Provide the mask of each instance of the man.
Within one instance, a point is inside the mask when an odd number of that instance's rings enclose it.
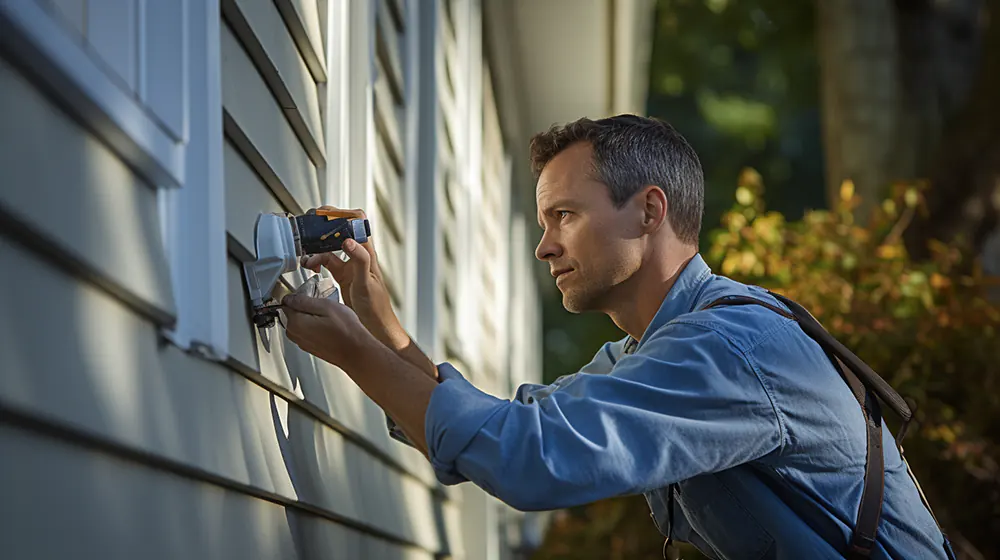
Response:
[[[539,222],[544,231],[535,256],[548,263],[567,310],[605,312],[629,336],[604,346],[581,372],[559,378],[553,385],[522,385],[512,401],[479,392],[447,363],[436,366],[418,350],[392,313],[373,246],[345,245],[348,262],[332,256],[311,257],[304,263],[308,268],[328,267],[341,284],[347,306],[321,300],[286,298],[288,338],[305,350],[342,368],[393,420],[395,435],[425,453],[443,484],[471,481],[518,510],[562,508],[626,494],[644,493],[661,534],[692,543],[709,556],[725,558],[841,558],[851,542],[865,480],[868,439],[864,412],[825,352],[793,320],[760,305],[702,308],[724,296],[746,296],[787,309],[766,291],[713,274],[696,251],[703,209],[703,174],[697,155],[677,131],[661,121],[626,115],[595,121],[583,119],[536,136],[531,143]],[[889,431],[883,427],[884,488],[873,558],[944,558],[943,537],[906,470]]]

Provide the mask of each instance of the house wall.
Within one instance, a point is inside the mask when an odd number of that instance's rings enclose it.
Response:
[[[444,489],[421,454],[387,437],[383,413],[339,370],[300,351],[275,328],[268,354],[250,323],[242,263],[254,259],[253,224],[258,212],[299,212],[323,204],[366,208],[399,315],[435,359],[457,361],[481,387],[507,397],[519,383],[540,378],[538,297],[531,271],[525,221],[510,212],[511,174],[490,77],[480,46],[483,20],[472,0],[220,0],[186,0],[170,6],[141,0],[1,0],[0,19],[0,271],[9,298],[0,318],[0,538],[8,558],[491,558],[504,552],[502,504],[471,485]],[[159,141],[171,157],[196,142],[195,100],[184,96],[194,59],[156,50],[158,34],[171,33],[175,45],[196,14],[206,14],[216,29],[220,80],[218,137],[218,219],[198,228],[220,227],[217,266],[223,297],[211,300],[205,316],[221,318],[224,341],[209,351],[194,343],[182,348],[175,333],[191,304],[181,284],[166,201],[195,186],[195,156],[149,158],[144,150]],[[14,26],[20,16],[52,26],[70,50],[136,106],[154,140],[142,140],[126,121],[105,122],[101,107],[75,103],[56,87],[60,74],[24,55],[34,47]],[[295,288],[309,273],[285,274],[284,287]]]

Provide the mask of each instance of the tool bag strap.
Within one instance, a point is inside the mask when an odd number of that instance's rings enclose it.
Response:
[[[878,526],[882,508],[884,488],[884,461],[882,445],[882,420],[880,404],[870,388],[890,404],[907,422],[912,415],[904,400],[868,366],[829,334],[816,319],[797,303],[772,293],[780,301],[790,308],[791,313],[772,304],[747,296],[729,296],[714,301],[703,308],[737,305],[760,305],[797,322],[806,334],[819,343],[850,389],[865,415],[867,440],[867,456],[862,497],[859,505],[856,525],[845,556],[852,560],[869,558],[876,543]],[[876,378],[881,385],[872,387]],[[857,371],[859,365],[865,366],[861,371]]]

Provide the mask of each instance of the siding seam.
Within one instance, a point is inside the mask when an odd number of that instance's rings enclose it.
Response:
[[[290,192],[277,174],[232,116],[227,109],[223,108],[224,126],[224,135],[247,161],[253,171],[257,174],[283,207],[294,214],[301,214],[305,212],[300,204]]]
[[[270,91],[282,113],[286,118],[307,155],[318,168],[324,168],[326,164],[325,156],[309,128],[302,113],[305,108],[298,108],[290,91],[281,76],[274,61],[270,58],[237,4],[236,0],[222,0],[222,8],[223,20],[230,28]]]
[[[215,474],[200,468],[156,454],[131,448],[104,436],[62,423],[47,417],[0,402],[0,424],[5,424],[61,441],[72,446],[95,450],[114,457],[189,479],[210,484],[318,517],[395,544],[435,554],[439,551],[427,549],[417,543],[383,531],[380,527],[367,524],[300,500],[296,500]]]
[[[151,320],[156,325],[169,328],[175,324],[176,316],[173,310],[165,310],[149,302],[84,260],[54,242],[49,242],[46,235],[19,218],[5,207],[0,204],[0,238],[18,244],[58,269],[66,272],[70,275],[94,286],[121,302],[141,316]]]
[[[397,460],[383,451],[361,434],[337,420],[309,401],[298,396],[260,373],[249,368],[240,362],[231,359],[224,363],[228,368],[269,392],[278,396],[305,413],[313,419],[337,432],[346,440],[359,447],[403,476],[414,479],[429,490],[433,496],[449,499],[447,495],[439,485],[428,486],[426,482],[407,469]]]

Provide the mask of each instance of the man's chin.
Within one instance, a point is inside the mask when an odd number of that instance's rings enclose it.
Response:
[[[563,293],[562,302],[564,309],[570,313],[577,314],[593,310],[592,302],[592,298],[584,298],[577,295]]]

